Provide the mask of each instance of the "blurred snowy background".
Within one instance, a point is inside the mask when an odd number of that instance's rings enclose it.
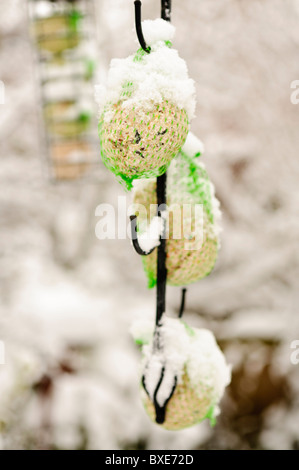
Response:
[[[298,194],[299,106],[290,103],[291,82],[299,78],[298,56],[299,40],[299,0],[227,0],[173,1],[172,22],[177,27],[174,45],[188,64],[190,75],[196,81],[197,107],[191,130],[205,142],[206,153],[203,158],[220,199],[223,212],[222,248],[216,268],[210,276],[189,288],[185,316],[190,325],[211,328],[233,368],[232,382],[222,402],[222,413],[215,428],[211,429],[207,423],[179,432],[164,431],[148,420],[139,399],[139,353],[129,334],[130,323],[138,317],[154,317],[155,293],[147,290],[140,260],[131,248],[129,240],[98,240],[95,235],[95,207],[106,201],[117,205],[117,197],[125,192],[110,173],[99,162],[99,173],[94,180],[52,183],[44,170],[40,131],[40,103],[38,98],[34,56],[28,33],[26,0],[0,0],[0,78],[5,86],[5,103],[0,106],[0,340],[5,342],[6,364],[0,366],[0,449],[299,449],[299,366],[291,363],[291,342],[299,338],[298,242],[299,238]],[[135,51],[134,13],[132,0],[96,0],[99,78],[104,79],[111,57],[126,57]],[[143,0],[142,18],[157,18],[160,14],[159,0]],[[168,314],[177,315],[180,289],[168,288]]]

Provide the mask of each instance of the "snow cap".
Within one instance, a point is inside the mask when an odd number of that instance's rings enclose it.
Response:
[[[162,404],[169,395],[173,386],[173,378],[176,374],[179,385],[185,372],[187,374],[191,385],[195,392],[201,394],[203,389],[209,390],[211,404],[214,408],[212,419],[218,412],[218,404],[222,397],[226,386],[231,382],[231,367],[227,364],[224,356],[217,344],[213,333],[206,329],[193,329],[180,319],[170,318],[164,315],[160,328],[160,338],[162,349],[154,350],[148,323],[140,321],[130,329],[138,343],[142,342],[142,338],[149,342],[143,345],[143,365],[146,369],[145,378],[145,385],[152,399],[157,381],[157,375],[164,365],[171,380],[166,376],[157,395],[157,400]]]
[[[142,23],[142,28],[143,34],[145,41],[148,46],[152,46],[154,44],[159,41],[172,41],[175,33],[175,27],[168,21],[159,18],[154,20],[144,20]]]
[[[147,20],[142,23],[147,44],[151,46],[151,52],[147,53],[140,48],[135,54],[123,59],[112,59],[109,70],[106,89],[100,85],[95,86],[95,97],[99,107],[100,115],[104,112],[104,121],[109,122],[113,115],[112,106],[121,101],[123,107],[133,107],[137,110],[150,111],[154,105],[167,100],[187,112],[189,121],[194,117],[195,103],[195,88],[194,81],[188,77],[188,70],[185,62],[171,46],[170,38],[174,35],[175,28],[163,19],[153,20]]]

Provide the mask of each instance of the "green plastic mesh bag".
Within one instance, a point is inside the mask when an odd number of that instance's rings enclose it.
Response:
[[[219,243],[219,221],[220,215],[219,204],[214,195],[214,188],[202,163],[198,162],[198,158],[184,152],[184,148],[172,162],[169,168],[167,182],[167,202],[169,217],[169,232],[166,242],[166,254],[167,280],[168,284],[176,286],[186,285],[195,282],[209,274],[213,268],[217,258]],[[147,215],[142,211],[138,218],[138,227],[140,235],[151,220],[151,204],[156,204],[156,180],[144,181],[135,188],[134,203],[145,206]],[[148,280],[149,287],[153,287],[156,283],[157,249],[150,254],[142,257],[144,267]],[[200,226],[196,225],[195,205],[202,205],[202,210]],[[201,235],[197,239],[192,235],[199,230]]]
[[[109,122],[105,122],[103,114],[99,123],[99,132],[101,148],[101,156],[106,167],[127,184],[129,190],[134,178],[148,178],[158,176],[164,173],[172,160],[185,142],[189,126],[186,111],[167,101],[154,105],[152,109],[145,113],[142,109],[133,107],[123,107],[121,101],[108,109],[111,115]]]
[[[132,189],[132,180],[156,177],[164,173],[185,142],[189,129],[189,123],[194,115],[195,103],[195,90],[194,81],[188,77],[188,70],[185,62],[172,47],[173,27],[169,22],[160,19],[143,23],[144,30],[148,38],[151,53],[147,53],[142,49],[124,59],[113,59],[110,65],[106,88],[101,85],[96,85],[96,99],[99,105],[99,134],[101,146],[101,157],[108,169],[113,172],[121,183],[125,183],[127,189]]]
[[[210,419],[212,426],[216,421],[216,417],[219,412],[218,407],[226,386],[230,383],[231,375],[230,367],[227,363],[224,356],[216,342],[214,335],[210,331],[191,327],[181,320],[164,316],[159,332],[160,343],[163,347],[164,355],[159,355],[159,351],[155,353],[154,334],[138,324],[133,325],[132,332],[136,342],[141,345],[143,358],[142,363],[142,373],[145,374],[144,383],[140,388],[141,398],[146,411],[151,419],[155,421],[156,414],[152,398],[155,389],[156,381],[152,384],[153,375],[145,371],[153,370],[152,365],[159,370],[164,365],[166,369],[170,367],[172,371],[172,375],[177,377],[177,385],[174,392],[167,405],[166,409],[165,420],[161,426],[169,430],[180,430],[194,425],[205,419]],[[165,396],[172,388],[173,382],[166,380],[162,385]],[[176,358],[175,363],[167,362],[167,358]],[[159,400],[159,394],[157,394],[157,400]]]

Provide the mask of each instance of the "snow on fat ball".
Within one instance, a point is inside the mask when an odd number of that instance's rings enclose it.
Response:
[[[181,109],[185,108],[189,121],[194,117],[195,103],[195,88],[194,81],[188,77],[188,71],[186,63],[178,54],[176,50],[169,47],[170,43],[165,38],[169,38],[174,35],[169,33],[169,28],[174,34],[174,27],[164,20],[160,19],[152,21],[148,19],[142,23],[146,39],[151,46],[151,50],[149,54],[140,49],[135,54],[123,59],[112,59],[108,73],[107,88],[100,85],[95,86],[96,98],[100,108],[101,115],[107,106],[121,102],[123,106],[146,110],[152,109],[153,103],[160,103],[164,100],[168,100]],[[110,115],[105,111],[105,122],[109,121]],[[148,39],[145,33],[148,32]]]
[[[174,392],[167,405],[165,419],[161,426],[169,430],[179,430],[193,425],[208,417],[213,423],[218,412],[218,405],[223,395],[226,386],[230,383],[231,371],[227,364],[224,356],[217,344],[214,335],[209,330],[192,328],[179,319],[175,319],[164,316],[159,332],[162,348],[157,351],[153,345],[153,334],[149,343],[142,345],[143,358],[144,382],[148,395],[142,387],[141,393],[144,406],[151,419],[155,422],[155,409],[153,404],[156,382],[163,364],[165,368],[165,373],[156,397],[160,407],[170,394],[174,381],[169,378],[177,376],[177,385]],[[136,339],[140,344],[140,338],[146,338],[150,336],[149,332],[145,332],[137,326],[131,330],[137,335]]]
[[[160,242],[160,236],[163,234],[164,224],[162,217],[154,216],[149,226],[148,230],[144,231],[138,238],[138,242],[140,247],[145,253],[149,253],[155,247],[159,246]]]
[[[203,147],[199,139],[189,133],[186,143],[178,156],[174,158],[169,168],[167,190],[168,236],[166,240],[166,252],[167,282],[171,285],[185,285],[195,282],[209,274],[213,268],[217,258],[220,243],[219,239],[221,214],[219,207],[219,203],[214,194],[214,188],[203,165],[195,156],[201,153]],[[151,218],[151,206],[156,204],[156,180],[150,180],[134,183],[134,202],[138,211],[139,204],[147,209],[139,213],[138,220],[141,236]],[[157,250],[149,255],[142,258],[144,268],[148,278],[149,287],[153,287],[156,283]],[[196,206],[202,208],[202,218],[200,221],[200,214],[196,210]]]
[[[149,54],[139,48],[136,54],[123,59],[113,59],[110,66],[106,90],[101,86],[96,86],[96,97],[100,111],[99,132],[101,143],[101,153],[105,165],[120,178],[126,182],[128,188],[131,189],[132,181],[137,178],[146,178],[159,176],[165,172],[172,159],[178,152],[185,142],[189,127],[189,121],[194,116],[195,102],[195,89],[193,80],[189,79],[186,63],[179,56],[176,50],[170,48],[170,43],[161,38],[169,37],[169,24],[163,20],[156,22],[147,21],[145,29],[154,31],[158,27],[157,35],[149,34],[149,41],[151,45],[151,50]]]
[[[142,23],[142,29],[144,38],[147,45],[150,46],[159,41],[172,41],[175,33],[175,27],[171,23],[160,18],[153,20],[144,20]]]
[[[185,142],[181,150],[181,152],[185,154],[189,157],[197,157],[203,154],[204,152],[204,145],[200,139],[195,136],[192,132],[189,132],[189,133]]]

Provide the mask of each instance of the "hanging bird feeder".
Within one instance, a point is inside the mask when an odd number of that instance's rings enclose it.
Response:
[[[136,342],[142,345],[143,369],[141,380],[141,392],[145,410],[156,423],[170,430],[183,429],[209,417],[213,423],[218,410],[218,404],[230,379],[230,371],[212,333],[206,330],[195,330],[181,320],[184,311],[186,288],[183,288],[179,319],[172,319],[166,316],[166,284],[185,285],[200,279],[211,272],[216,260],[219,243],[219,205],[205,168],[197,159],[202,152],[202,143],[189,132],[189,124],[195,109],[194,83],[188,76],[186,64],[172,47],[173,28],[170,24],[171,0],[162,0],[161,19],[141,23],[141,1],[135,0],[135,22],[137,36],[141,47],[136,54],[124,59],[113,60],[109,72],[107,89],[97,86],[98,102],[100,106],[99,134],[101,142],[101,153],[104,163],[129,190],[140,180],[135,193],[135,209],[130,218],[132,242],[137,254],[142,255],[150,286],[156,285],[157,295],[155,326],[151,332],[135,336]],[[186,204],[193,210],[197,205],[202,208],[201,226],[199,231],[196,218],[192,210],[187,218],[183,210]],[[189,228],[179,240],[174,237],[174,232],[188,220]],[[173,214],[171,227],[169,223],[169,209],[175,203],[179,211]],[[202,238],[193,240],[195,231],[202,234]],[[157,211],[152,215],[150,209],[153,205]],[[145,211],[140,212],[137,207],[142,207]],[[150,232],[150,240],[145,236]]]
[[[200,162],[198,157],[202,152],[203,145],[196,137],[189,133],[186,143],[172,162],[168,171],[167,197],[168,217],[168,234],[166,242],[166,253],[167,283],[176,286],[184,286],[197,281],[209,274],[213,268],[217,258],[219,244],[220,216],[219,203],[214,194],[214,188],[205,169],[204,164]],[[138,235],[141,240],[143,227],[147,227],[151,220],[148,216],[150,212],[150,207],[156,204],[156,180],[149,180],[135,186],[134,201],[137,207],[142,204],[147,210],[140,213],[138,219],[139,226]],[[148,278],[149,287],[155,286],[157,278],[157,253],[154,251],[147,256],[143,256],[143,265]]]
[[[93,95],[93,83],[95,68],[96,48],[93,4],[87,0],[77,1],[58,0],[54,1],[41,0],[29,0],[29,13],[30,27],[36,51],[36,62],[37,80],[39,84],[45,147],[51,177],[57,180],[73,180],[96,171],[96,163],[95,114]]]

